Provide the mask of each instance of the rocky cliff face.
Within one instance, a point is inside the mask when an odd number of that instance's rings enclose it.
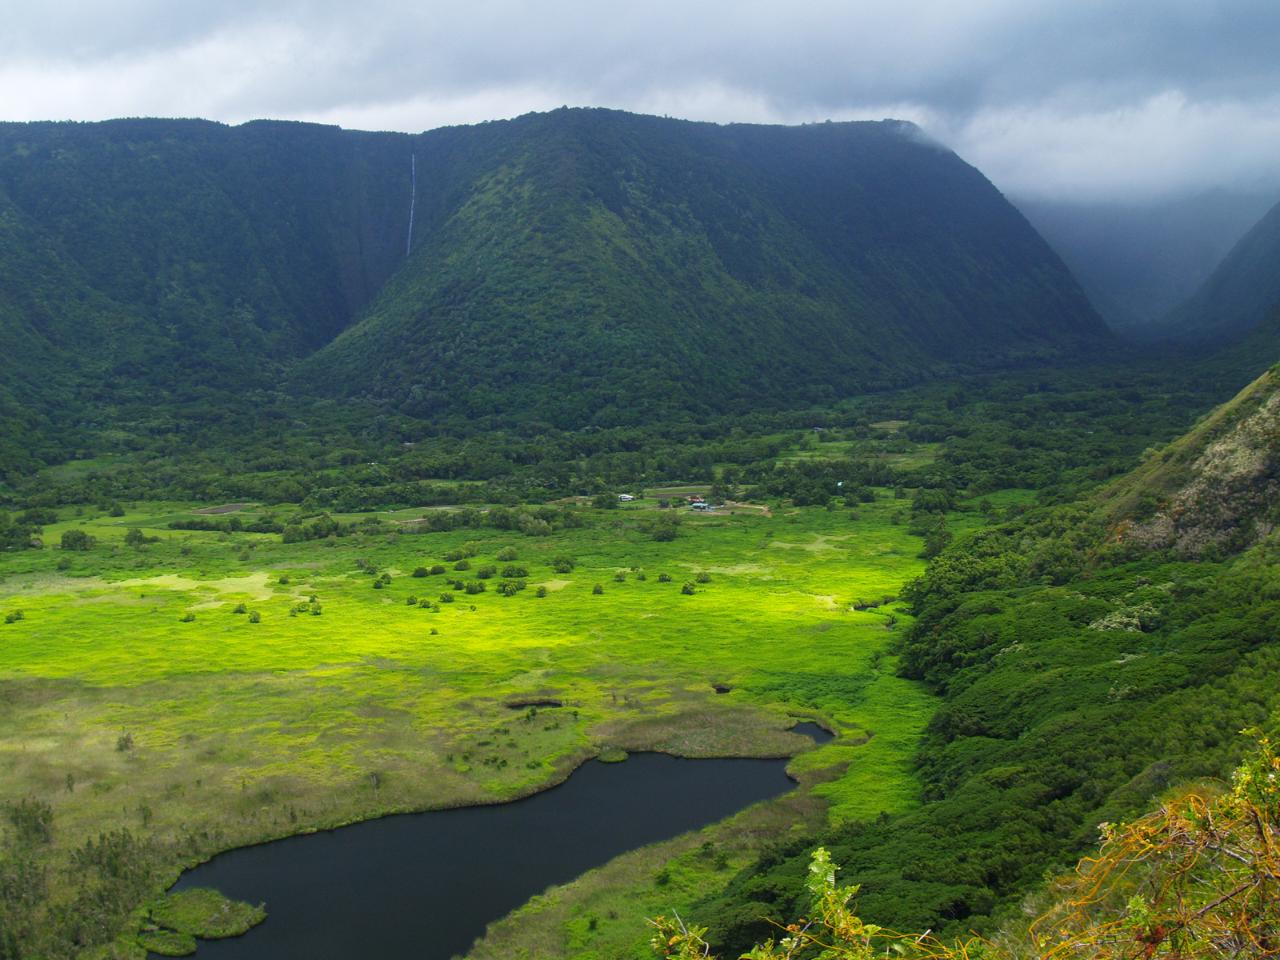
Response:
[[[1196,558],[1235,553],[1258,544],[1272,534],[1280,520],[1280,389],[1274,369],[1257,381],[1198,430],[1154,457],[1162,462],[1149,472],[1143,491],[1131,497],[1124,516],[1115,527],[1118,540],[1158,549],[1169,549],[1179,556]]]

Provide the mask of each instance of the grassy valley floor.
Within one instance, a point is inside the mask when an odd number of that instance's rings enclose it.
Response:
[[[685,517],[676,540],[657,542],[645,526],[659,511],[651,499],[612,510],[572,507],[584,524],[539,537],[484,528],[425,534],[379,533],[286,544],[277,535],[170,530],[168,524],[208,505],[144,503],[123,516],[81,515],[45,528],[46,544],[75,527],[98,539],[88,552],[44,548],[1,557],[0,614],[21,610],[23,618],[0,629],[0,801],[40,798],[55,808],[49,863],[65,863],[78,845],[113,826],[183,843],[186,861],[235,846],[396,811],[502,801],[544,788],[605,749],[658,750],[689,756],[783,756],[804,750],[808,742],[786,730],[799,717],[818,718],[839,736],[791,763],[805,789],[697,835],[629,855],[525,907],[518,924],[496,927],[475,955],[595,955],[601,943],[636,944],[646,937],[639,902],[665,911],[729,876],[758,844],[802,821],[862,819],[912,806],[918,796],[910,758],[935,701],[919,686],[896,676],[889,647],[908,617],[891,601],[875,607],[923,569],[919,539],[907,533],[906,504],[883,491],[858,509],[742,509]],[[509,597],[496,591],[506,567],[523,567],[527,588]],[[123,543],[130,527],[158,540],[138,546]],[[487,585],[481,594],[452,588],[452,579]],[[462,571],[443,558],[452,551],[470,553]],[[571,572],[554,572],[554,560],[572,558]],[[414,577],[438,563],[447,573]],[[965,513],[952,529],[979,521]]]

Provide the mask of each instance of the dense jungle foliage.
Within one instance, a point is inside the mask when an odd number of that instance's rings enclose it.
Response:
[[[1150,444],[1174,438],[1193,414],[1228,396],[1241,371],[1193,378],[1171,390],[1158,362],[1120,367],[1081,367],[969,378],[851,399],[825,407],[723,417],[701,422],[686,416],[633,427],[564,431],[542,426],[453,420],[434,426],[366,404],[305,404],[283,399],[151,409],[124,428],[86,425],[41,448],[21,440],[0,477],[0,497],[12,506],[33,507],[155,499],[300,503],[315,511],[467,503],[525,503],[668,482],[721,482],[727,493],[797,496],[805,503],[824,503],[846,495],[835,483],[944,487],[978,493],[1014,487],[1033,488],[1049,499],[1064,499],[1126,469]],[[781,456],[789,449],[813,441],[820,456],[796,460]],[[922,443],[937,451],[927,462],[905,455]]]

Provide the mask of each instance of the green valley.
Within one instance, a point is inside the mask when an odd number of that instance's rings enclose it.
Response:
[[[356,132],[312,123],[126,119],[99,123],[0,123],[0,960],[129,960],[202,951],[265,956],[301,921],[324,953],[327,922],[356,931],[378,896],[358,878],[385,879],[408,898],[394,908],[426,923],[399,951],[449,956],[429,925],[447,926],[475,960],[723,956],[816,957],[806,920],[769,945],[785,918],[819,917],[842,941],[832,960],[865,960],[884,947],[949,959],[953,938],[976,934],[988,956],[1048,957],[1028,918],[1071,911],[1064,880],[1108,823],[1107,843],[1129,842],[1134,823],[1184,823],[1179,796],[1271,834],[1264,802],[1222,779],[1272,762],[1279,619],[1280,388],[1275,359],[1274,210],[1164,326],[1187,342],[1128,343],[1105,326],[1058,255],[982,173],[905,121],[703,124],[612,110],[568,108],[416,134]],[[549,810],[578,783],[626,770],[607,855],[575,859],[592,841],[507,834],[476,825],[463,850],[448,846],[450,825],[479,812]],[[283,849],[299,859],[248,873],[329,883],[303,920],[201,878]],[[1141,906],[1165,902],[1155,868],[1100,895],[1135,943],[1180,950]],[[776,780],[735,805],[738,780],[680,787],[647,770],[763,770]],[[404,867],[380,859],[404,834],[409,820],[445,837]],[[679,827],[621,842],[662,803]],[[446,890],[476,915],[434,917]],[[1134,292],[1096,261],[1103,291]],[[834,862],[859,886],[857,898],[835,886]],[[570,871],[537,872],[561,854]]]
[[[226,847],[392,811],[508,799],[557,781],[585,758],[610,748],[671,751],[685,756],[789,754],[801,748],[786,728],[798,718],[817,718],[839,735],[834,743],[804,756],[795,769],[838,822],[909,808],[919,795],[910,759],[933,702],[917,684],[896,677],[890,645],[911,620],[891,598],[920,568],[920,539],[906,532],[904,503],[883,490],[856,511],[721,509],[707,516],[685,515],[674,540],[658,541],[649,525],[663,514],[652,497],[612,511],[569,505],[546,537],[487,528],[417,533],[412,512],[370,516],[380,527],[339,540],[285,544],[278,535],[172,530],[169,524],[197,516],[187,504],[144,503],[117,517],[91,512],[44,527],[50,541],[81,530],[94,542],[89,550],[41,550],[7,557],[0,611],[22,617],[5,625],[0,654],[7,709],[2,748],[10,796],[49,797],[56,827],[49,855],[62,862],[101,829],[126,828],[173,841],[151,866],[158,880],[185,862]],[[253,522],[253,508],[202,516]]]

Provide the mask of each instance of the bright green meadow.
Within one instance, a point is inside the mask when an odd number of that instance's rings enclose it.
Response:
[[[802,818],[863,819],[912,806],[918,795],[910,759],[935,701],[921,686],[895,675],[891,643],[909,619],[891,598],[923,568],[919,538],[907,533],[906,504],[885,490],[858,510],[762,507],[683,515],[676,539],[656,541],[646,523],[660,512],[653,499],[611,510],[571,507],[583,524],[538,537],[484,528],[435,533],[374,533],[289,544],[276,535],[171,530],[201,505],[148,502],[118,517],[68,511],[43,533],[50,545],[67,529],[83,529],[99,542],[86,552],[46,548],[5,556],[0,611],[24,614],[0,632],[0,792],[5,802],[36,795],[55,808],[54,856],[111,827],[198,838],[202,853],[395,811],[507,800],[563,779],[583,760],[611,749],[658,750],[689,756],[789,756],[802,789],[791,797],[743,814],[759,827],[746,840],[725,826],[621,859],[607,884],[588,874],[578,900],[658,891],[664,904],[728,876],[754,846]],[[565,949],[585,914],[578,908],[548,911],[532,905],[545,922],[521,925]],[[816,718],[839,735],[817,750],[786,729],[802,718]],[[506,566],[524,567],[526,588],[506,597],[496,590]],[[631,910],[617,926],[620,942],[643,937],[642,915]],[[157,540],[132,547],[123,540],[131,527]],[[443,558],[453,550],[470,554],[462,571]],[[454,579],[487,587],[474,595],[449,585]],[[414,569],[438,564],[446,573],[414,577]],[[384,521],[407,520],[419,512],[377,515]],[[234,513],[248,522],[258,514],[252,506]],[[563,557],[574,561],[568,573],[552,568]],[[656,884],[652,867],[673,860]],[[485,581],[476,575],[488,565],[500,572]],[[552,899],[577,903],[571,888]]]

